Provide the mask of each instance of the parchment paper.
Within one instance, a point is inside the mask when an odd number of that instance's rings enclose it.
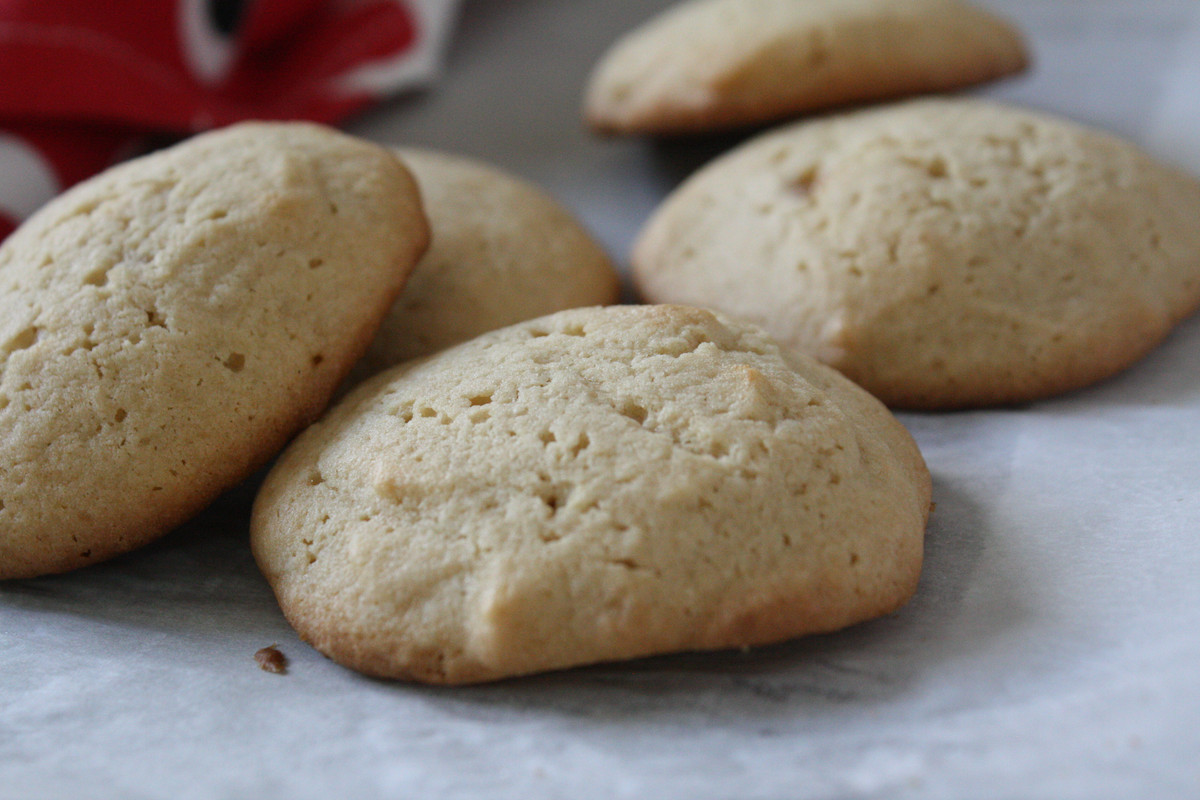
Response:
[[[928,530],[925,574],[914,602],[896,615],[835,634],[744,653],[681,656],[577,670],[478,688],[433,689],[369,680],[337,666],[300,642],[284,621],[248,553],[246,519],[252,483],[149,550],[66,576],[0,584],[0,798],[600,798],[1197,798],[1200,791],[1200,320],[1193,317],[1144,362],[1101,386],[1019,409],[901,417],[917,437],[934,474],[937,509]],[[541,183],[575,209],[621,260],[645,215],[689,171],[737,140],[726,137],[693,143],[594,139],[578,122],[579,97],[587,69],[612,38],[665,5],[665,0],[476,0],[466,3],[444,78],[432,91],[401,99],[355,122],[352,131],[384,142],[432,145],[485,158]],[[978,92],[1062,113],[1133,137],[1159,155],[1200,172],[1200,4],[1190,0],[991,0],[1027,30],[1038,62],[1030,74]],[[292,662],[285,677],[259,671],[252,654],[275,642]]]

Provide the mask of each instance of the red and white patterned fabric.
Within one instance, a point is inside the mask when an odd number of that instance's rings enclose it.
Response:
[[[147,142],[163,136],[179,136],[245,119],[303,119],[334,123],[382,97],[432,79],[456,10],[457,0],[0,0],[0,240],[55,193],[144,148]]]

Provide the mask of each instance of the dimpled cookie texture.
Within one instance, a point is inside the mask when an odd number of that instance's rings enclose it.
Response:
[[[432,242],[354,374],[365,376],[408,359],[425,355],[491,330],[572,307],[610,304],[618,300],[619,280],[605,252],[571,214],[541,190],[498,169],[473,160],[428,150],[400,149],[398,153],[418,182],[432,231]]]
[[[269,459],[296,431],[317,415],[370,338],[426,244],[428,233],[414,182],[391,152],[318,126],[303,124],[246,124],[208,134],[107,171],[59,197],[31,218],[0,247],[0,577],[13,578],[63,571],[115,555],[158,537]]]
[[[625,133],[677,134],[761,123],[837,105],[960,88],[1021,71],[1028,61],[1021,37],[1009,23],[962,0],[695,0],[677,5],[621,39],[601,59],[590,80],[585,99],[584,117],[598,130]]]
[[[941,409],[1024,402],[1081,387],[1116,373],[1153,348],[1200,300],[1200,181],[1155,161],[1126,141],[1042,114],[960,98],[921,101],[788,127],[757,138],[701,170],[668,198],[643,230],[633,250],[634,279],[642,296],[653,302],[675,302],[715,308],[762,325],[781,342],[830,364],[893,407]]]
[[[306,640],[337,661],[371,675],[443,683],[475,682],[576,665],[677,651],[756,645],[838,628],[888,612],[906,602],[917,582],[930,496],[930,477],[911,437],[882,405],[835,372],[801,356],[789,361],[760,330],[695,309],[669,306],[616,307],[570,310],[504,329],[374,377],[293,443],[269,475],[255,503],[252,527],[253,549],[289,620]]]

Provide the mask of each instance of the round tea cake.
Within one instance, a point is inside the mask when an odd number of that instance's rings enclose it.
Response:
[[[532,184],[478,161],[434,151],[409,148],[396,151],[417,179],[432,232],[432,242],[354,374],[368,375],[411,358],[425,355],[491,330],[572,307],[610,304],[619,298],[619,280],[605,252],[566,209]]]
[[[973,4],[959,0],[694,0],[677,4],[621,39],[602,57],[591,78],[585,98],[585,118],[598,130],[623,133],[678,134],[764,123],[818,109],[920,93],[949,91],[1024,70],[1028,60],[1020,35],[1009,23]]]
[[[1080,387],[1116,373],[1149,351],[1200,302],[1200,180],[1159,163],[1126,141],[1039,113],[967,99],[926,100],[790,126],[756,138],[701,170],[664,202],[640,235],[633,252],[634,282],[647,300],[716,308],[762,325],[782,343],[832,365],[891,406],[928,410],[1024,402]]]
[[[497,331],[370,379],[294,442],[274,467],[256,499],[252,525],[253,550],[286,615],[305,640],[340,663],[372,675],[440,683],[474,682],[595,662],[671,652],[749,646],[835,629],[890,612],[906,601],[917,584],[930,499],[930,477],[911,437],[881,404],[838,374],[803,356],[787,357],[761,330],[688,307],[644,306],[569,310]]]
[[[167,150],[119,166],[71,189],[38,212],[0,246],[0,578],[30,577],[92,563],[151,541],[188,517],[272,457],[291,435],[320,413],[333,390],[363,350],[426,244],[428,232],[414,182],[392,152],[327,129],[307,124],[246,124],[203,135]]]

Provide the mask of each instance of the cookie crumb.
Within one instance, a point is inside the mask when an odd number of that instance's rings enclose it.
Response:
[[[286,657],[282,652],[278,650],[276,645],[271,645],[260,649],[254,654],[254,658],[259,667],[264,671],[275,674],[286,674],[287,668],[287,661]]]

